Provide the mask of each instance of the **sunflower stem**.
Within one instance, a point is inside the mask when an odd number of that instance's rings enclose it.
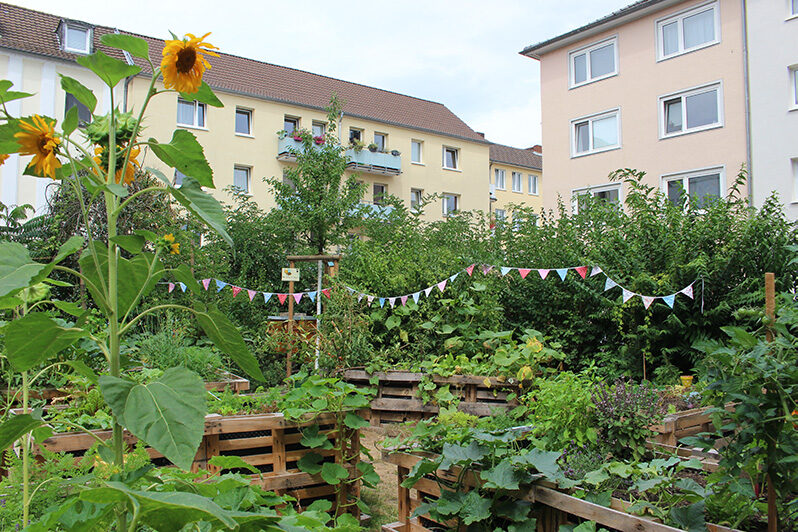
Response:
[[[149,102],[153,95],[153,89],[160,73],[160,68],[154,69],[151,81],[147,91],[147,95],[134,125],[134,128],[125,151],[125,156],[122,168],[124,169],[122,176],[124,179],[124,173],[126,170],[129,163],[131,151],[136,143],[134,142],[138,135],[140,128],[140,124]]]

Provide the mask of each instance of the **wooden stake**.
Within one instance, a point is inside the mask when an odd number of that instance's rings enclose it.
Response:
[[[771,474],[771,465],[770,460],[776,443],[769,440],[768,444],[767,477],[766,475],[767,486],[768,508],[768,532],[778,532],[778,520],[775,489],[773,485]],[[775,277],[774,273],[765,273],[765,297],[766,315],[771,320],[775,320]],[[773,341],[773,334],[770,326],[767,327],[766,338],[768,342]]]
[[[288,344],[286,366],[286,371],[287,377],[290,377],[292,373],[291,357],[293,346],[294,316],[294,281],[289,281],[288,314],[289,312],[288,325],[289,340]],[[293,260],[289,262],[289,267],[293,269],[295,264]]]

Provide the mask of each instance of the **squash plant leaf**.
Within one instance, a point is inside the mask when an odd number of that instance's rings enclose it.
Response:
[[[706,527],[704,515],[704,502],[703,500],[687,506],[673,507],[670,511],[670,515],[674,522],[681,528],[689,532],[696,532],[705,531]]]
[[[442,460],[440,466],[441,469],[450,469],[453,465],[466,466],[483,458],[486,454],[485,450],[476,442],[472,441],[468,446],[464,446],[453,444],[445,443],[442,452]]]
[[[238,469],[245,469],[255,474],[259,474],[259,470],[245,461],[239,456],[224,456],[218,455],[212,457],[208,462],[209,465],[217,467],[221,470]]]
[[[349,473],[346,468],[336,463],[327,462],[322,465],[321,474],[322,479],[327,483],[331,485],[336,485],[349,476]]]
[[[510,490],[515,490],[519,489],[519,483],[512,465],[509,461],[503,460],[496,466],[488,470],[481,472],[480,476],[485,482],[484,486],[488,488]]]
[[[369,422],[364,419],[360,416],[356,414],[350,412],[345,415],[344,422],[347,427],[357,430],[364,427],[368,426]]]
[[[491,500],[480,496],[477,490],[473,490],[468,492],[463,501],[463,508],[460,515],[466,525],[485,520],[491,517]]]
[[[318,474],[322,469],[321,461],[323,457],[319,454],[314,452],[308,452],[297,461],[297,467],[303,472],[313,475]]]

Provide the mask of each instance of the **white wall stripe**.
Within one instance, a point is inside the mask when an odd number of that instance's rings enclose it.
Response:
[[[17,205],[19,170],[19,154],[13,154],[4,164],[0,169],[2,172],[2,178],[0,181],[0,200],[7,206]],[[13,90],[23,90],[22,85],[22,77],[23,63],[21,55],[13,54],[9,54],[7,79],[13,83]],[[19,116],[21,109],[21,100],[15,100],[7,104],[7,110],[13,116]]]

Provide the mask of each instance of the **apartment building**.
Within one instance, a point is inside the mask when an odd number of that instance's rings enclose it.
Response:
[[[641,0],[603,18],[572,31],[525,48],[521,53],[541,62],[542,143],[546,146],[545,177],[540,186],[544,209],[555,209],[559,197],[578,208],[578,196],[589,193],[615,203],[624,202],[624,185],[607,178],[614,169],[633,168],[647,172],[645,183],[658,187],[673,201],[683,192],[697,199],[727,194],[743,164],[749,165],[747,123],[744,22],[745,2],[740,0]],[[757,190],[756,163],[752,187]],[[762,0],[762,3],[781,3],[785,0]]]
[[[264,178],[282,176],[284,168],[293,164],[288,147],[294,142],[289,135],[280,138],[276,132],[305,129],[321,134],[326,126],[326,108],[333,93],[345,102],[338,129],[343,145],[353,141],[377,145],[377,150],[349,150],[350,168],[367,185],[366,202],[379,203],[386,193],[400,198],[414,208],[425,194],[440,194],[442,198],[425,206],[424,215],[433,221],[457,210],[490,209],[487,178],[490,173],[490,144],[442,104],[285,67],[222,53],[209,59],[212,66],[204,78],[225,106],[221,108],[209,107],[197,101],[185,101],[173,93],[154,98],[146,112],[145,135],[167,141],[175,128],[187,129],[197,137],[214,172],[217,199],[231,201],[225,187],[234,185],[253,195],[262,208],[269,209],[275,204]],[[17,90],[35,93],[35,97],[11,103],[9,110],[13,115],[24,116],[40,113],[62,121],[66,110],[77,105],[82,120],[91,120],[91,114],[60,88],[59,74],[71,76],[93,90],[98,98],[97,114],[108,113],[112,104],[128,109],[137,109],[148,89],[147,65],[141,60],[100,44],[101,35],[121,30],[68,19],[7,4],[0,4],[0,77],[11,80]],[[50,181],[22,175],[27,162],[14,155],[0,169],[0,200],[7,205],[32,203],[40,214],[46,205],[45,190]],[[112,95],[91,73],[74,63],[75,57],[99,51],[143,68],[143,72],[120,83]],[[164,41],[143,36],[149,42],[151,60],[159,62]],[[144,165],[173,173],[151,154],[145,154]],[[173,176],[178,184],[182,176],[178,173]]]
[[[505,219],[510,213],[512,205],[520,205],[531,208],[537,213],[542,207],[540,191],[542,176],[542,147],[538,145],[525,149],[521,149],[499,144],[490,144],[490,171],[491,181],[490,190],[493,216],[497,219]]]

